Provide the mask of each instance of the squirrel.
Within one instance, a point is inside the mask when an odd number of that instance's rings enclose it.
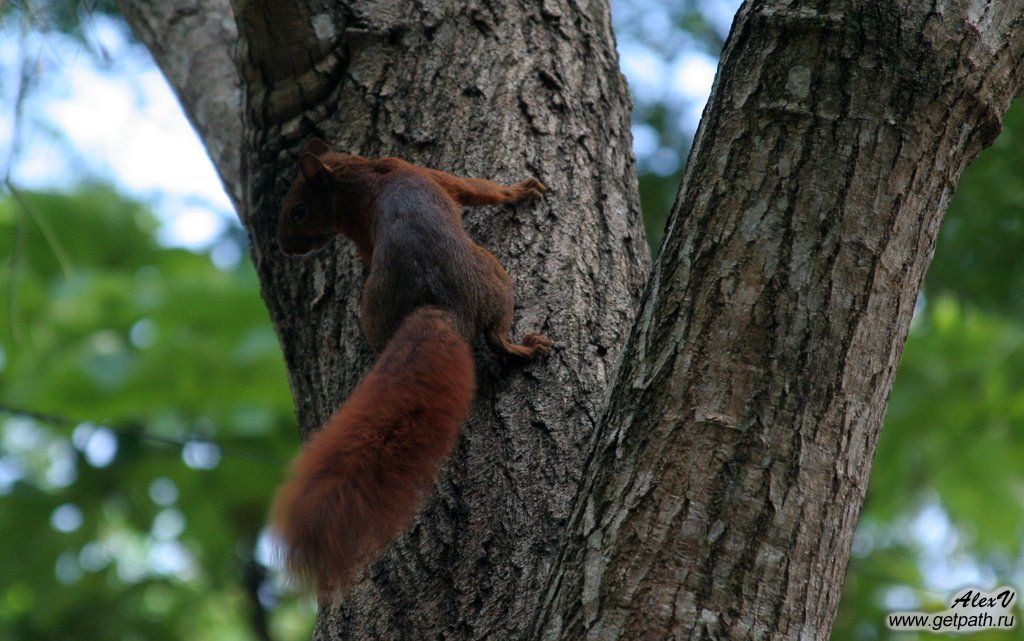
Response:
[[[353,242],[360,259],[370,267],[362,295],[362,328],[371,348],[380,357],[349,397],[318,432],[308,439],[294,463],[292,474],[276,495],[272,516],[290,575],[324,595],[351,586],[356,571],[377,557],[388,543],[410,525],[425,494],[431,490],[438,465],[452,452],[475,395],[475,371],[470,345],[480,333],[494,353],[520,360],[549,354],[553,341],[538,333],[527,334],[520,345],[508,338],[513,318],[513,290],[509,276],[492,254],[475,243],[462,227],[462,207],[540,199],[544,185],[532,177],[509,187],[483,179],[458,177],[393,158],[371,159],[330,150],[321,139],[309,140],[298,161],[299,172],[286,195],[277,223],[277,241],[284,253],[295,255],[317,251],[341,234]]]

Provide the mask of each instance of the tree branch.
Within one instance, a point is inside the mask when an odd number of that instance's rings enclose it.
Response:
[[[603,417],[563,548],[550,582],[534,636],[545,639],[828,638],[891,384],[943,213],[964,167],[996,136],[1001,119],[1024,79],[1024,5],[1009,3],[944,2],[935,12],[920,3],[795,2],[747,2],[737,16],[680,190],[662,250]]]
[[[199,134],[237,211],[242,212],[243,183],[240,168],[242,133],[241,108],[242,104],[241,79],[235,61],[237,34],[234,16],[229,0],[118,0],[119,8],[137,37],[147,46],[177,95],[190,121]]]

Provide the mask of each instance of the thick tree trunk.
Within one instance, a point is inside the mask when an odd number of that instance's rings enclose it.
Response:
[[[552,358],[522,367],[502,367],[484,350],[477,350],[479,394],[459,447],[413,530],[397,542],[350,597],[321,611],[317,638],[521,638],[529,625],[578,486],[583,460],[616,359],[635,311],[650,259],[639,215],[629,122],[628,93],[618,68],[607,4],[600,0],[588,4],[430,1],[422,2],[299,3],[236,2],[241,76],[246,97],[240,214],[250,232],[264,296],[280,336],[304,434],[319,426],[348,394],[372,360],[357,320],[363,271],[344,240],[315,257],[287,258],[276,248],[273,223],[286,188],[296,173],[297,151],[308,136],[319,135],[337,148],[373,156],[393,155],[456,173],[512,182],[534,175],[549,187],[541,203],[468,212],[468,232],[502,261],[516,282],[516,336],[542,330],[557,343]],[[152,31],[169,12],[137,1],[129,15]],[[165,46],[153,50],[171,79],[182,77]],[[222,135],[197,126],[205,138]]]
[[[998,132],[1001,116],[1022,83],[1022,5],[951,0],[921,9],[913,2],[750,2],[738,15],[665,240],[605,413],[598,416],[648,259],[638,219],[625,87],[618,72],[606,3],[393,1],[271,3],[234,0],[239,39],[237,66],[218,53],[201,60],[226,91],[244,90],[243,128],[216,126],[239,108],[225,100],[218,115],[198,107],[193,47],[204,23],[184,1],[125,0],[126,13],[178,90],[232,193],[237,194],[267,301],[285,353],[303,432],[318,427],[354,385],[371,359],[356,323],[361,270],[344,241],[314,258],[286,259],[274,245],[273,221],[303,139],[315,133],[345,150],[402,157],[442,169],[512,181],[534,174],[551,187],[541,204],[469,213],[469,231],[501,259],[517,282],[517,335],[538,328],[557,340],[555,356],[522,369],[501,367],[479,352],[480,393],[464,438],[416,526],[373,567],[351,597],[320,612],[317,638],[499,638],[825,638],[831,623],[892,377],[943,210],[964,166]],[[233,171],[223,149],[241,149],[241,168]],[[202,46],[227,52],[223,36]],[[201,0],[219,11],[225,0]]]
[[[747,3],[737,16],[683,181],[667,234],[586,469],[584,483],[535,633],[542,639],[826,639],[836,612],[850,547],[892,381],[943,213],[964,167],[998,134],[1001,118],[1024,81],[1024,3],[941,3],[789,2],[779,1]]]

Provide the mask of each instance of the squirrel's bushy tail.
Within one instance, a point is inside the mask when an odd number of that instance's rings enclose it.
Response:
[[[471,349],[452,326],[450,313],[426,306],[413,312],[404,320],[375,365],[323,428],[309,439],[294,464],[292,476],[279,491],[274,506],[274,525],[285,546],[286,563],[293,576],[323,593],[348,586],[358,568],[368,562],[411,523],[422,497],[432,488],[437,467],[451,453],[470,408],[476,386]]]

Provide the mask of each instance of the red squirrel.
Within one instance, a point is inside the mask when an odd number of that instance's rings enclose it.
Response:
[[[278,219],[277,240],[285,254],[304,254],[323,248],[339,233],[353,242],[361,260],[371,266],[362,295],[362,327],[370,346],[380,358],[346,401],[306,444],[294,463],[292,476],[279,491],[274,506],[274,527],[284,543],[286,567],[303,585],[314,585],[322,595],[350,586],[357,570],[374,559],[389,542],[409,526],[424,495],[432,489],[437,467],[453,450],[475,394],[475,376],[470,344],[481,333],[494,353],[524,360],[547,354],[553,342],[534,332],[517,345],[508,336],[513,318],[513,290],[509,276],[492,254],[475,243],[462,227],[462,207],[539,199],[545,187],[532,177],[509,187],[478,178],[461,178],[393,158],[373,159],[331,151],[323,141],[312,139],[298,160],[299,173],[287,194]]]

